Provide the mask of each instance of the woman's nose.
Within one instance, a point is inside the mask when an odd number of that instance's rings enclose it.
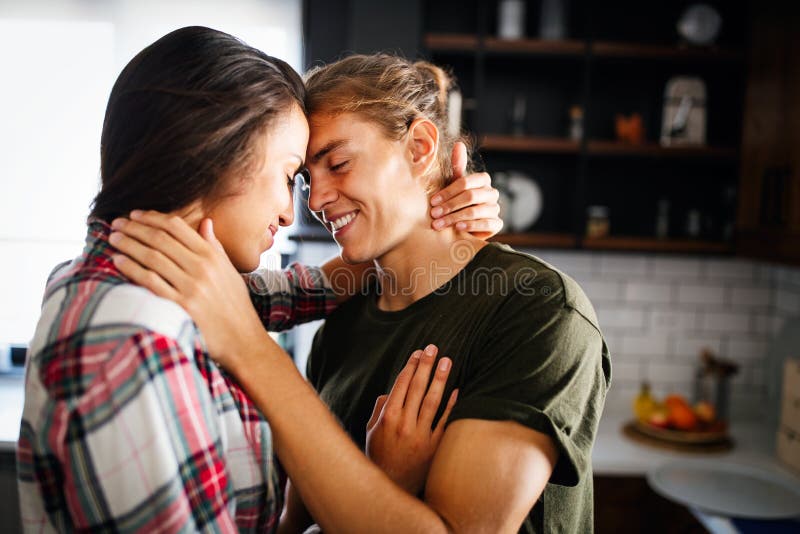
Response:
[[[294,216],[293,195],[290,193],[288,196],[288,204],[284,208],[279,215],[279,226],[290,226],[294,220]]]

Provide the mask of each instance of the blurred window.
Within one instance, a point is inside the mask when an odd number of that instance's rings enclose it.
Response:
[[[59,0],[24,2],[0,0],[0,65],[3,71],[0,86],[0,307],[0,343],[27,343],[33,335],[47,276],[55,265],[81,254],[89,206],[99,186],[99,142],[107,97],[119,72],[137,52],[170,30],[189,25],[203,25],[231,33],[253,46],[289,62],[296,69],[300,68],[302,47],[301,0],[184,0],[180,1],[132,0]],[[262,264],[279,265],[278,247],[262,259]]]

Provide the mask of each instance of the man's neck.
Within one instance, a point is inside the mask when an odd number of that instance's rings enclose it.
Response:
[[[377,304],[381,310],[394,311],[403,309],[437,289],[453,278],[473,259],[475,254],[487,243],[464,232],[459,232],[451,228],[440,231],[424,228],[413,233],[402,243],[374,261],[383,287]]]

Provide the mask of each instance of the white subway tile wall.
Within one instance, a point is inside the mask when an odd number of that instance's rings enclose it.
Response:
[[[631,404],[642,380],[651,382],[655,395],[678,393],[691,396],[694,372],[699,362],[699,352],[706,348],[739,364],[739,372],[731,384],[731,412],[734,417],[754,417],[762,415],[766,393],[766,357],[772,339],[787,317],[800,314],[800,269],[776,266],[760,262],[739,259],[682,257],[611,253],[540,252],[530,251],[573,277],[581,284],[594,305],[612,356],[613,382],[606,404],[606,412],[629,413]]]

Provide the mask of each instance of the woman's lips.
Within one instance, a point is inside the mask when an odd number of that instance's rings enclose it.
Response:
[[[277,232],[278,228],[273,225],[270,225],[269,227],[269,231],[270,231],[273,237],[274,237]]]

